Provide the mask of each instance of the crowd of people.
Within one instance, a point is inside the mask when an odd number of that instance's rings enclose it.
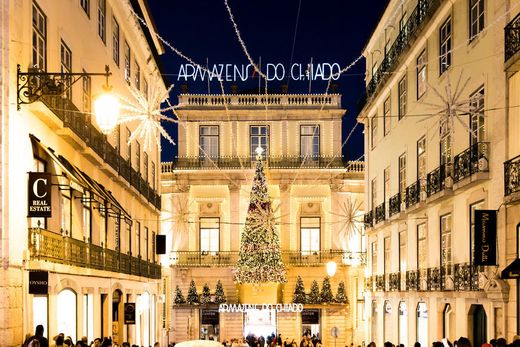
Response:
[[[322,347],[322,343],[318,336],[309,334],[304,334],[301,339],[299,343],[293,339],[286,338],[282,343],[282,338],[281,334],[275,335],[274,333],[266,337],[261,336],[257,336],[253,334],[248,334],[245,338],[241,339],[234,338],[234,339],[223,341],[222,344],[227,347],[272,347],[276,346],[291,347]]]
[[[509,344],[505,338],[491,339],[488,344],[487,342],[482,344],[481,347],[520,347],[520,335],[515,335]],[[454,341],[453,343],[446,339],[444,339],[441,341],[437,341],[433,342],[431,347],[479,347],[477,346],[473,346],[468,338],[464,337],[460,337],[459,339]],[[406,347],[402,344],[396,345],[388,341],[384,343],[384,347]],[[376,347],[375,342],[372,342],[367,345],[367,347]],[[414,347],[423,347],[419,342],[415,342]],[[353,345],[350,346],[353,347]]]

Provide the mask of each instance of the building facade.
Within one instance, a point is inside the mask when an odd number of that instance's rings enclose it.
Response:
[[[338,343],[354,342],[360,344],[364,335],[362,321],[364,303],[362,297],[364,274],[361,264],[364,260],[364,246],[361,242],[362,223],[351,222],[363,214],[363,162],[344,162],[341,157],[341,118],[345,112],[341,107],[341,95],[290,95],[286,94],[226,95],[205,95],[183,94],[179,97],[179,117],[178,156],[171,162],[162,162],[162,233],[166,234],[171,267],[172,290],[178,285],[186,298],[190,280],[194,280],[198,294],[207,283],[214,297],[217,280],[222,283],[228,304],[239,302],[237,289],[233,281],[232,270],[238,258],[240,238],[248,207],[255,164],[255,148],[263,147],[267,180],[276,215],[283,259],[288,271],[288,280],[283,289],[283,303],[292,303],[297,276],[301,276],[308,294],[314,279],[321,285],[326,274],[325,263],[335,261],[339,271],[331,278],[332,290],[335,296],[340,280],[345,282],[349,305],[304,305],[304,313],[255,310],[245,313],[218,312],[218,305],[193,306],[172,304],[170,342],[213,337],[221,341],[245,337],[249,332],[261,337],[271,333],[281,333],[283,338],[299,340],[303,333],[309,331],[320,336],[326,346],[334,342],[330,332],[333,327],[339,328]],[[354,225],[358,232],[350,231]]]
[[[123,341],[148,346],[161,339],[163,289],[161,279],[161,268],[154,250],[155,235],[159,229],[160,204],[159,185],[159,149],[155,146],[146,149],[140,138],[128,144],[130,134],[138,126],[136,122],[123,123],[108,135],[103,134],[94,120],[93,103],[106,81],[102,75],[107,64],[112,74],[108,80],[114,94],[131,99],[130,85],[145,95],[155,79],[159,89],[166,90],[159,72],[157,59],[163,48],[136,19],[132,11],[143,17],[148,26],[153,26],[145,1],[84,0],[80,1],[19,0],[1,2],[1,37],[2,167],[2,214],[0,254],[2,259],[0,274],[0,340],[3,346],[19,346],[28,332],[34,334],[35,326],[41,323],[50,342],[59,332],[71,337],[74,342],[85,336],[91,341],[96,337],[110,337],[120,345]],[[30,217],[29,207],[35,197],[46,196],[49,200],[32,208],[50,212],[46,217]],[[124,316],[127,303],[135,304],[135,315]]]
[[[426,346],[445,337],[452,341],[460,336],[468,336],[475,347],[493,338],[506,337],[509,341],[518,331],[518,282],[500,273],[518,257],[518,223],[520,219],[515,192],[519,190],[517,176],[518,134],[518,22],[519,4],[512,1],[462,0],[390,1],[365,48],[367,99],[357,119],[365,125],[365,183],[368,262],[366,294],[369,338],[379,344],[388,341],[410,345],[417,341]],[[496,266],[477,266],[475,258],[475,210],[497,210]]]

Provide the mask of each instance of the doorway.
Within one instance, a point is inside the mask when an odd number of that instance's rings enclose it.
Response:
[[[428,316],[427,305],[423,302],[419,302],[417,306],[417,320],[416,324],[417,332],[416,330],[417,341],[423,346],[428,346]]]
[[[244,336],[253,335],[258,337],[263,336],[264,338],[273,334],[276,334],[276,310],[272,309],[253,309],[247,310],[244,314]]]
[[[487,316],[483,305],[479,304],[472,304],[469,311],[468,316],[468,334],[471,340],[473,346],[481,346],[482,344],[487,342]]]
[[[122,291],[118,290],[114,290],[112,297],[112,338],[113,342],[116,342],[121,345],[124,340],[123,327],[123,319],[124,315]]]

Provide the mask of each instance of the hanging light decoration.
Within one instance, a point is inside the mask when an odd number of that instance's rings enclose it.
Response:
[[[110,134],[114,129],[119,122],[119,109],[120,107],[118,99],[112,92],[112,88],[108,82],[109,73],[108,66],[106,66],[106,83],[103,87],[104,92],[98,97],[96,99],[94,103],[94,110],[97,123],[102,133],[106,135]]]

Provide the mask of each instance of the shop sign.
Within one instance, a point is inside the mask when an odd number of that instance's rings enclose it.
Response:
[[[475,210],[474,245],[474,265],[497,265],[496,262],[497,213],[497,210]]]
[[[134,303],[124,303],[124,324],[135,324],[135,318],[136,304]]]
[[[48,271],[29,271],[29,294],[48,295]]]
[[[28,217],[51,217],[52,213],[51,196],[51,178],[49,173],[33,172],[29,172],[28,189]]]
[[[234,312],[238,312],[243,313],[247,312],[251,310],[276,310],[276,312],[286,312],[284,313],[293,312],[303,312],[303,304],[220,304],[218,312],[227,312],[225,313]]]
[[[317,309],[306,309],[301,312],[302,325],[303,324],[319,324],[319,310]]]
[[[201,324],[215,325],[219,325],[219,311],[217,310],[201,310]]]

